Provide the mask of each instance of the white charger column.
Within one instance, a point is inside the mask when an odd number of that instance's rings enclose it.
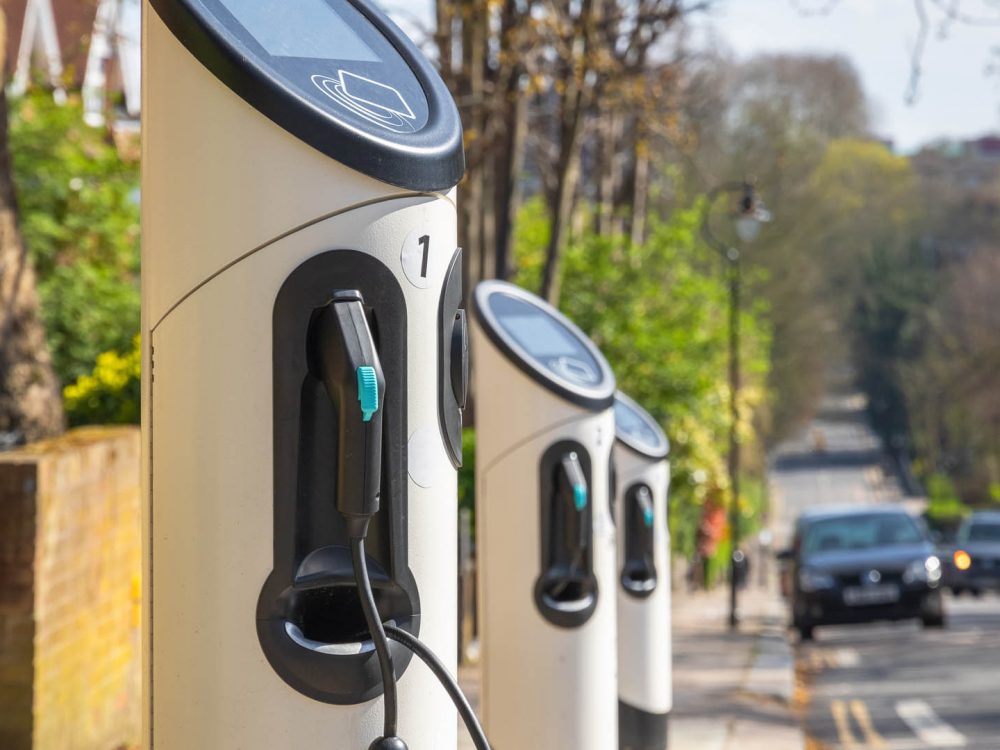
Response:
[[[473,338],[477,441],[477,518],[482,673],[482,719],[493,746],[521,750],[611,750],[617,746],[616,613],[615,540],[609,500],[610,460],[614,437],[613,397],[616,381],[604,357],[580,329],[545,301],[509,283],[484,282],[475,289]]]
[[[667,750],[669,712],[672,707],[672,667],[670,537],[668,524],[669,444],[663,431],[649,413],[620,391],[615,398],[616,441],[614,455],[616,493],[615,508],[618,532],[618,634],[620,750]]]
[[[422,638],[454,670],[456,630],[456,469],[459,464],[467,352],[453,190],[464,170],[461,126],[455,104],[431,64],[369,0],[145,0],[143,43],[143,414],[145,499],[144,662],[144,748],[237,748],[318,747],[363,750],[382,732],[381,679],[353,580],[345,521],[337,511],[339,479],[364,467],[359,453],[343,439],[344,412],[318,378],[313,323],[334,299],[360,300],[384,373],[381,499],[367,538],[368,565],[380,614]],[[433,677],[395,643],[391,644],[399,683],[399,729],[412,750],[446,750],[458,744],[454,708]]]

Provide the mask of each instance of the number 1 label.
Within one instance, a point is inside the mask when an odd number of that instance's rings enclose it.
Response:
[[[424,258],[420,263],[420,278],[425,279],[427,278],[427,256],[430,255],[431,249],[431,235],[427,234],[420,238],[420,244],[424,249]]]
[[[432,252],[432,237],[428,234],[418,234],[418,230],[411,233],[407,238],[401,251],[401,263],[407,279],[415,286],[419,288],[426,288],[430,286],[430,279],[434,274],[436,260]]]

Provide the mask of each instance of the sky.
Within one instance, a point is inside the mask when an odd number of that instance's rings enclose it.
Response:
[[[905,97],[910,74],[910,56],[920,28],[912,0],[843,0],[826,16],[803,16],[790,0],[723,0],[712,14],[698,25],[711,25],[720,39],[739,56],[778,51],[817,51],[843,54],[855,64],[873,108],[876,133],[893,140],[898,150],[908,152],[925,142],[941,138],[966,138],[1000,130],[1000,76],[987,76],[985,70],[992,60],[991,48],[1000,46],[1000,25],[986,26],[953,25],[944,39],[933,31],[928,40],[917,102],[908,106]],[[815,8],[825,5],[829,0],[799,0],[800,7]],[[983,6],[979,0],[964,0],[969,10]],[[941,13],[932,16],[940,21]]]
[[[992,26],[953,25],[944,38],[938,33],[943,14],[933,10],[935,2],[946,3],[954,0],[925,0],[932,9],[932,19],[937,21],[926,45],[918,100],[910,105],[904,101],[910,74],[910,55],[920,29],[913,0],[717,0],[717,9],[696,20],[700,44],[722,43],[740,58],[767,52],[805,52],[839,53],[851,60],[859,73],[872,105],[876,135],[892,140],[898,150],[907,154],[927,142],[943,138],[970,138],[1000,130],[1000,75],[986,76],[993,48],[1000,48],[1000,11],[994,9]],[[407,8],[400,21],[415,17],[429,25],[433,0],[381,0],[386,8]],[[818,8],[835,3],[828,15],[807,16],[795,8]],[[960,0],[970,12],[986,8],[988,0]]]

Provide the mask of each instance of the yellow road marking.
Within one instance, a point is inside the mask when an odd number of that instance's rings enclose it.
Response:
[[[876,730],[866,705],[862,700],[852,700],[850,704],[850,708],[858,724],[861,729],[868,747],[872,750],[883,750],[888,747],[887,742]]]
[[[838,699],[831,702],[831,711],[837,730],[840,743],[844,750],[858,750],[857,738],[854,736],[850,721],[847,705],[842,701]]]

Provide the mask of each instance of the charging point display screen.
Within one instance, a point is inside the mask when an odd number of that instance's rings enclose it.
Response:
[[[283,0],[219,0],[223,5],[270,55],[277,57],[295,57],[364,62],[380,62],[380,58],[325,0],[297,0],[293,3]]]
[[[234,43],[245,64],[264,72],[270,82],[279,84],[291,96],[304,100],[345,124],[383,139],[403,138],[420,132],[428,123],[431,114],[427,96],[410,65],[386,35],[352,3],[328,0],[182,0],[201,9],[213,27]]]
[[[593,386],[602,380],[602,369],[576,334],[543,310],[523,300],[502,294],[492,294],[488,305],[500,326],[520,348],[546,370],[562,379],[582,386]]]
[[[537,357],[575,355],[578,350],[578,346],[574,339],[561,327],[549,319],[536,315],[514,315],[506,317],[503,322],[507,331],[532,354]]]
[[[659,436],[650,426],[643,417],[630,408],[620,400],[616,400],[614,408],[617,431],[626,435],[641,443],[656,449],[662,441]]]

